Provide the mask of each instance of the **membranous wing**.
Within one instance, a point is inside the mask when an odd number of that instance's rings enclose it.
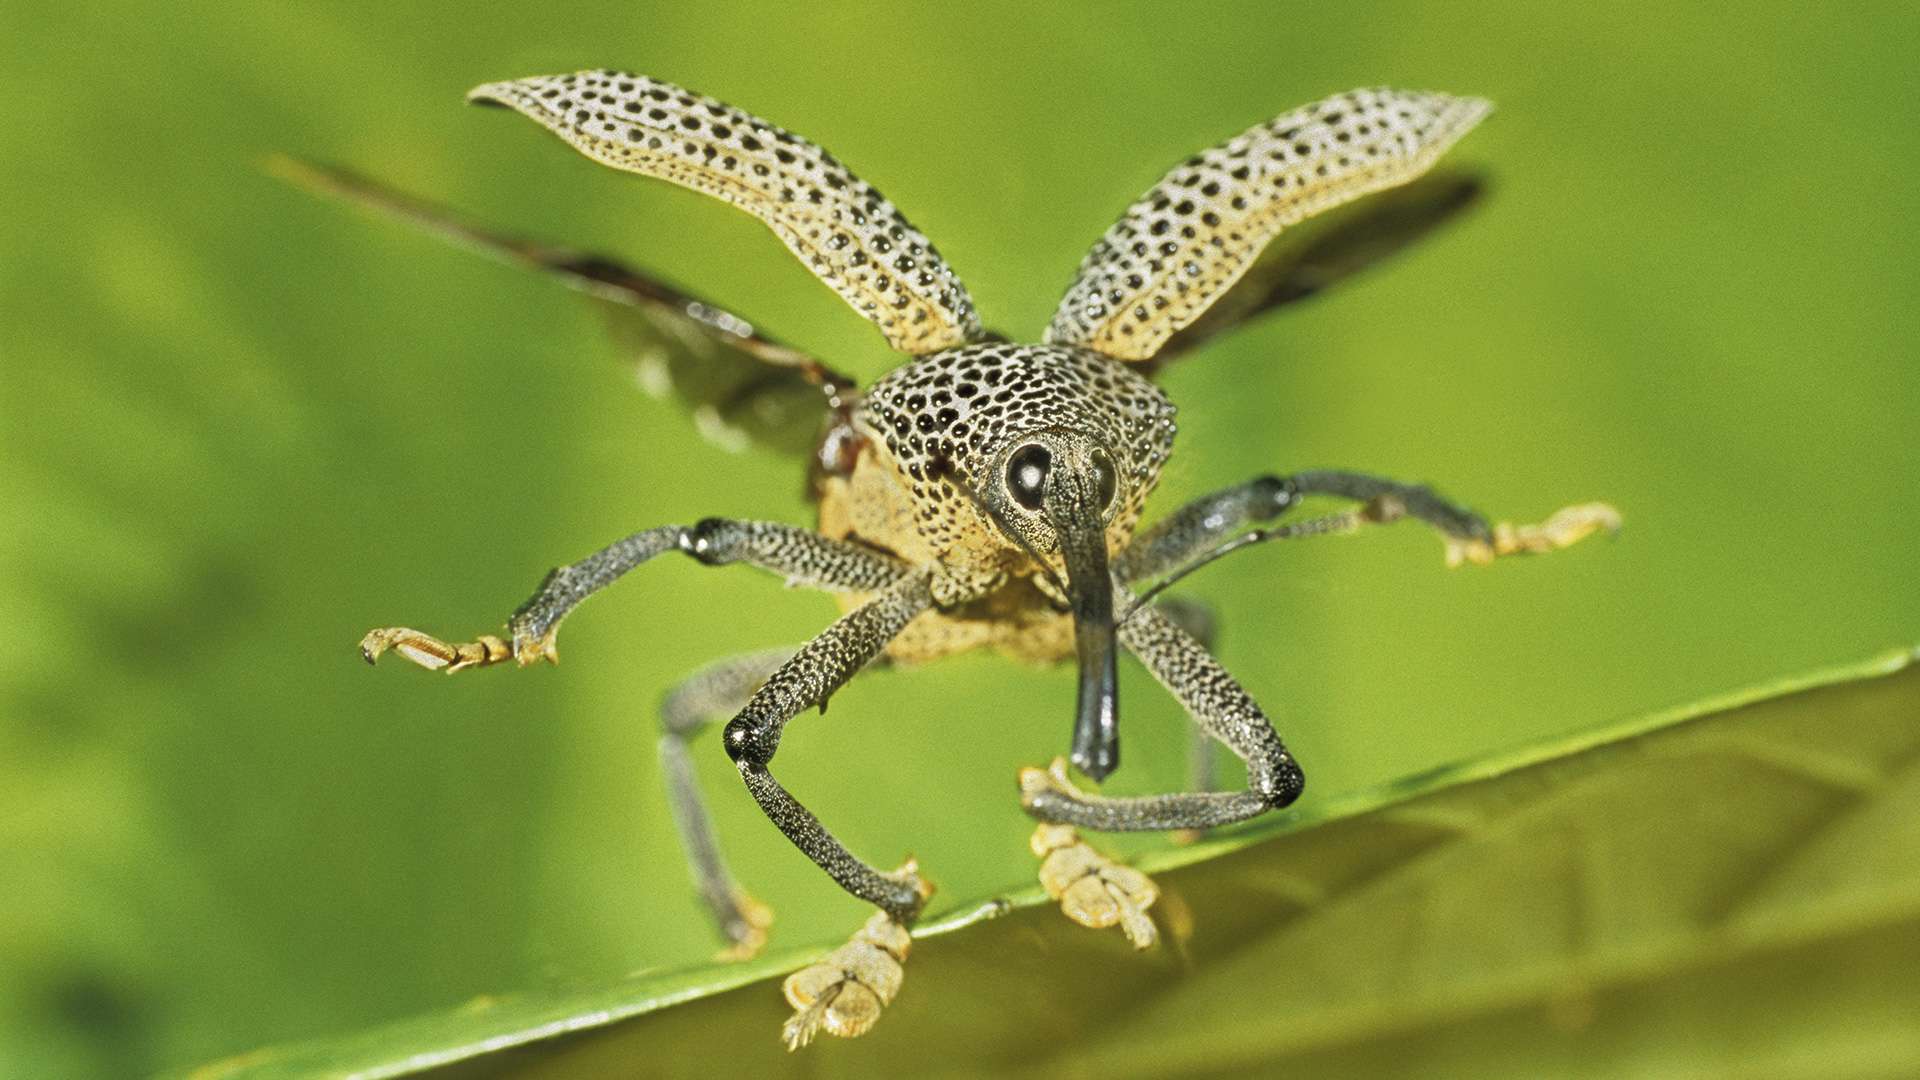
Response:
[[[593,297],[607,313],[618,342],[637,364],[637,379],[650,393],[682,402],[705,437],[732,450],[757,445],[785,452],[808,453],[814,448],[833,397],[851,389],[854,382],[808,355],[772,339],[739,316],[605,257],[495,233],[447,209],[395,191],[349,171],[281,157],[269,163],[276,173],[304,187],[380,211],[476,252],[552,274]]]
[[[1269,244],[1245,274],[1196,319],[1173,334],[1152,359],[1156,365],[1186,354],[1211,339],[1247,323],[1275,309],[1308,299],[1404,250],[1477,203],[1484,191],[1484,182],[1476,173],[1433,172],[1405,184],[1287,228]]]
[[[1246,273],[1270,242],[1291,226],[1366,195],[1401,185],[1421,175],[1489,111],[1485,101],[1436,93],[1370,89],[1344,93],[1276,117],[1182,163],[1133,204],[1088,253],[1047,331],[1049,343],[1086,346],[1124,361],[1153,360],[1174,334],[1195,322]]]
[[[896,350],[916,356],[963,344],[980,337],[980,325],[965,287],[926,238],[889,201],[818,146],[743,111],[665,82],[638,75],[596,71],[484,84],[469,93],[469,101],[507,106],[537,121],[590,158],[617,169],[658,178],[730,202],[764,222],[813,273],[877,326]]]

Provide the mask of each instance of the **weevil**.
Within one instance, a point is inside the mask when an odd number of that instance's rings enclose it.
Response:
[[[284,160],[292,179],[396,214],[472,247],[558,275],[616,308],[646,384],[682,398],[716,442],[805,448],[817,526],[716,518],[645,529],[549,574],[498,635],[451,643],[404,626],[373,630],[360,645],[369,663],[389,650],[438,672],[556,660],[556,630],[573,607],[655,557],[675,551],[709,566],[745,564],[836,595],[843,614],[809,643],[729,658],[694,674],[663,700],[660,756],[667,793],[700,893],[734,955],[749,955],[764,943],[770,913],[739,886],[723,859],[689,761],[689,740],[712,724],[752,798],[781,832],[844,889],[877,910],[844,947],[787,979],[786,1044],[866,1032],[901,987],[911,928],[933,890],[912,861],[887,872],[854,855],[774,777],[786,724],[872,665],[912,665],[979,648],[1042,664],[1076,662],[1079,676],[1067,756],[1019,774],[1019,803],[1038,823],[1031,842],[1042,884],[1073,921],[1118,929],[1138,948],[1155,943],[1153,881],[1101,853],[1080,831],[1199,832],[1287,808],[1303,793],[1304,773],[1261,707],[1208,650],[1203,617],[1160,593],[1191,570],[1246,546],[1415,518],[1439,533],[1450,565],[1565,547],[1620,520],[1605,503],[1573,505],[1532,526],[1495,525],[1423,486],[1345,470],[1268,475],[1195,499],[1143,530],[1136,527],[1175,442],[1175,407],[1152,376],[1215,336],[1344,278],[1426,234],[1474,199],[1478,180],[1431,167],[1490,110],[1485,100],[1372,88],[1336,95],[1267,120],[1181,163],[1130,206],[1086,255],[1039,344],[1016,344],[983,328],[964,285],[934,247],[888,200],[815,144],[734,107],[653,78],[605,70],[484,84],[468,100],[521,112],[599,163],[707,193],[758,217],[821,280],[879,329],[905,362],[866,388],[729,311],[608,258],[507,237],[346,172]],[[1201,737],[1227,746],[1247,767],[1240,790],[1215,790],[1202,768],[1189,792],[1117,798],[1081,786],[1106,779],[1120,764],[1116,654],[1124,647],[1185,707]],[[1345,511],[1277,524],[1314,495],[1345,501]]]

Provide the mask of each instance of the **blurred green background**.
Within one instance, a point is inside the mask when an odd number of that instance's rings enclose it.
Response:
[[[760,319],[777,334],[869,379],[893,362],[878,337],[749,219],[722,205],[593,167],[523,120],[460,105],[476,82],[598,65],[642,70],[724,98],[824,143],[934,236],[993,325],[1036,335],[1088,243],[1171,163],[1272,113],[1350,86],[1383,83],[1488,95],[1500,109],[1454,156],[1491,172],[1494,194],[1462,224],[1346,288],[1214,345],[1168,372],[1183,431],[1156,509],[1264,471],[1339,465],[1434,481],[1494,516],[1531,519],[1574,500],[1614,500],[1627,531],[1552,558],[1444,573],[1437,542],[1414,528],[1236,556],[1184,589],[1220,606],[1224,659],[1265,702],[1310,771],[1309,800],[1920,637],[1917,233],[1910,193],[1920,142],[1905,105],[1920,22],[1912,7],[1427,5],[862,6],[186,4],[162,13],[123,5],[8,5],[0,14],[6,97],[0,115],[0,753],[0,1074],[129,1074],[457,1004],[475,995],[705,961],[716,947],[684,874],[655,776],[653,707],[678,675],[724,653],[805,639],[834,608],[752,572],[654,565],[568,621],[561,668],[437,678],[398,666],[367,670],[352,647],[366,627],[399,621],[457,637],[494,628],[548,569],[640,526],[720,514],[808,521],[795,462],[715,450],[674,409],[637,393],[594,312],[559,287],[287,188],[257,169],[271,150],[341,162],[529,233],[609,250]],[[981,656],[863,679],[789,732],[781,777],[857,850],[887,864],[914,852],[952,904],[1030,879],[1013,771],[1064,749],[1072,678]],[[701,762],[740,876],[777,909],[776,941],[838,940],[864,915],[758,817],[714,743]],[[1183,775],[1178,709],[1135,667],[1124,674],[1129,762],[1110,790],[1170,789]]]

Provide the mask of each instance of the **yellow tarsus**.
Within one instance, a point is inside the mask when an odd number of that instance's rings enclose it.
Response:
[[[838,994],[841,985],[835,984],[798,1011],[783,1024],[782,1031],[783,1040],[789,1051],[796,1051],[810,1044],[822,1025],[826,1011]]]
[[[746,928],[742,937],[716,954],[716,959],[722,962],[737,962],[751,959],[760,953],[768,939],[768,932],[773,920],[773,912],[770,908],[742,890],[735,888],[734,899]]]
[[[536,642],[517,638],[512,645],[496,635],[484,635],[471,642],[451,643],[407,627],[388,627],[371,630],[360,642],[361,655],[371,665],[381,656],[390,650],[422,668],[451,674],[471,668],[494,665],[513,659],[524,667],[543,659],[554,664],[559,663],[552,634]]]
[[[912,945],[908,929],[884,913],[876,913],[848,942],[816,962],[790,974],[783,984],[783,993],[795,1012],[782,1026],[782,1038],[790,1051],[799,1050],[821,1032],[844,1038],[857,1037],[870,1030],[899,991],[904,979],[904,963]],[[913,873],[911,863],[895,873]]]
[[[1044,888],[1072,921],[1096,929],[1117,925],[1133,947],[1144,951],[1158,941],[1158,931],[1147,911],[1159,898],[1158,887],[1142,872],[1116,862],[1086,844],[1071,826],[1041,823],[1030,837],[1029,848],[1043,860],[1038,876]],[[1027,769],[1022,771],[1022,785],[1030,791],[1035,785],[1064,783],[1064,778],[1038,769]]]
[[[1446,563],[1451,568],[1470,562],[1476,565],[1487,565],[1499,557],[1518,554],[1540,554],[1566,548],[1599,531],[1616,533],[1622,525],[1622,514],[1611,505],[1603,502],[1593,502],[1564,507],[1538,524],[1515,525],[1504,521],[1493,526],[1491,540],[1446,537]]]

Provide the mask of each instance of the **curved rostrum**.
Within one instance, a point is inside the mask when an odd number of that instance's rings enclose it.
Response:
[[[1278,116],[1183,162],[1133,204],[1088,253],[1046,332],[1048,343],[1085,346],[1125,361],[1151,361],[1173,334],[1195,321],[1241,277],[1276,234],[1308,217],[1418,177],[1490,110],[1488,102],[1436,93],[1367,88],[1338,95]]]
[[[981,329],[966,289],[930,243],[888,200],[816,145],[745,112],[674,85],[638,75],[597,71],[489,83],[469,92],[469,101],[507,106],[539,122],[592,159],[621,170],[659,178],[724,200],[759,218],[825,283],[877,326],[896,350],[916,356],[980,339]]]

